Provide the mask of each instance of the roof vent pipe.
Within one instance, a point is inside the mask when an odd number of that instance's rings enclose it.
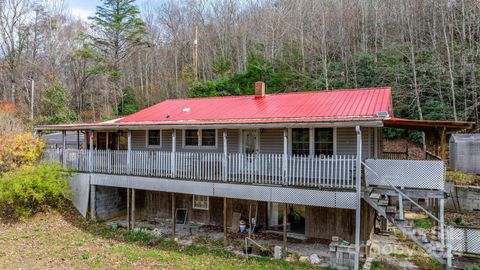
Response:
[[[260,98],[265,96],[265,83],[261,81],[257,81],[259,82],[255,82],[255,96],[256,98]]]

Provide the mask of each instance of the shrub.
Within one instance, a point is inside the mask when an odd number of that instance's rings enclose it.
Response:
[[[132,232],[127,232],[124,234],[124,238],[126,241],[133,242],[139,242],[143,244],[147,244],[151,239],[152,238],[151,235],[144,231],[130,231]]]
[[[70,173],[62,169],[59,165],[53,164],[39,164],[34,166],[24,166],[12,172],[7,173],[0,178],[0,205],[14,212],[19,218],[25,218],[35,213],[52,208],[57,208],[62,206],[66,198],[70,196],[71,192],[68,181]]]
[[[427,218],[423,218],[425,219],[418,219],[414,220],[414,226],[416,227],[425,229],[429,230],[433,228],[433,224],[431,220]]]
[[[30,133],[25,133],[21,134],[5,134],[0,136],[0,175],[6,172],[11,171],[21,166],[26,165],[33,165],[38,159],[41,155],[43,149],[45,145],[42,139],[37,137]]]
[[[465,270],[480,270],[480,265],[476,264],[474,264],[472,265],[467,266],[466,265]]]

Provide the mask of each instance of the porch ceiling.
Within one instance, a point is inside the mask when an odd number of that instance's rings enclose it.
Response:
[[[473,122],[460,121],[438,120],[417,120],[401,118],[391,118],[385,119],[383,121],[384,127],[393,128],[399,128],[413,130],[428,132],[432,132],[440,130],[444,128],[446,129],[446,132],[450,132],[466,130],[473,128]]]

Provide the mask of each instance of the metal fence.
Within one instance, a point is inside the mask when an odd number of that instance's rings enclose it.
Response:
[[[480,254],[480,229],[463,227],[449,226],[448,227],[449,242],[451,243],[452,251],[466,253]]]
[[[320,156],[284,156],[280,154],[254,154],[250,155],[238,153],[230,153],[226,155],[222,153],[205,153],[150,151],[131,151],[129,160],[128,151],[95,150],[91,153],[87,150],[66,149],[65,152],[58,150],[45,150],[44,158],[49,160],[62,162],[65,166],[79,171],[125,175],[168,177],[180,179],[230,182],[269,185],[282,185],[306,187],[320,187],[354,189],[355,183],[356,157],[352,155]],[[92,161],[89,165],[90,155]]]

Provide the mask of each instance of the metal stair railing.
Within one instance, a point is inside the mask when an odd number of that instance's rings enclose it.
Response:
[[[436,221],[440,223],[440,221],[436,216],[432,214],[427,210],[421,206],[419,204],[409,197],[403,192],[398,188],[392,184],[389,180],[381,177],[371,168],[362,161],[362,165],[367,169],[374,174],[380,179],[380,178],[386,182],[397,192],[416,206],[424,212],[430,217]]]
[[[362,165],[368,170],[374,174],[378,178],[383,180],[387,183],[397,192],[402,196],[408,200],[424,212],[430,217],[436,221],[440,224],[441,224],[441,236],[442,238],[447,240],[447,242],[445,245],[444,241],[440,241],[444,249],[446,248],[447,255],[447,259],[446,262],[448,267],[452,266],[452,254],[449,236],[448,231],[443,228],[445,226],[437,217],[421,206],[389,181],[389,180],[379,176],[376,172],[362,161]]]

